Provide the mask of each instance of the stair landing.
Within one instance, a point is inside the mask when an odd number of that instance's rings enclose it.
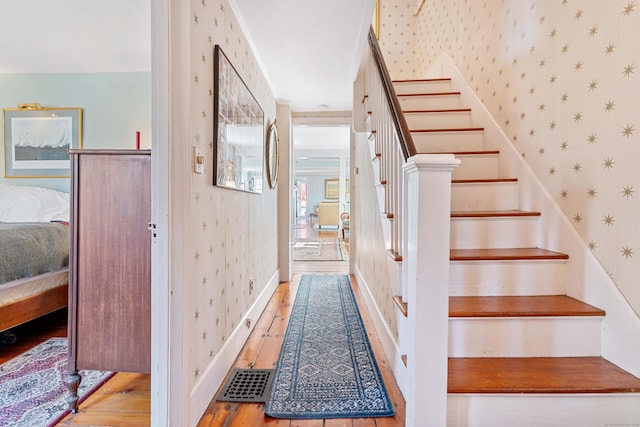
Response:
[[[448,393],[466,393],[470,394],[487,393],[599,393],[640,393],[640,379],[632,375],[601,357],[569,357],[563,358],[542,357],[538,358],[449,358]]]

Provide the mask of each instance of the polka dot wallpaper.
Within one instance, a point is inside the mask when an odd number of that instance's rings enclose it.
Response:
[[[640,119],[637,102],[640,91],[640,51],[637,44],[640,37],[640,3],[633,0],[613,0],[605,2],[592,0],[427,0],[416,17],[416,2],[401,0],[381,0],[380,29],[382,47],[394,78],[423,77],[440,54],[447,53],[452,59],[587,244],[635,309],[640,314],[640,178]]]
[[[213,187],[213,116],[214,92],[213,71],[214,45],[219,44],[264,111],[266,127],[275,117],[275,100],[232,10],[226,0],[191,0],[190,67],[191,82],[189,111],[191,139],[185,143],[185,150],[191,150],[193,145],[201,148],[205,154],[207,169],[204,175],[191,174],[188,209],[190,221],[186,238],[190,253],[186,254],[185,290],[188,309],[188,369],[192,388],[235,329],[239,327],[244,315],[255,301],[277,269],[277,255],[273,248],[277,246],[276,223],[276,192],[265,187],[260,195]]]

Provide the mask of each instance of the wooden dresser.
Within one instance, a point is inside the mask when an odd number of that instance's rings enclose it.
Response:
[[[151,217],[150,176],[150,150],[95,150],[71,150],[71,247],[69,267],[69,353],[67,385],[70,394],[68,398],[70,410],[77,411],[77,391],[81,378],[77,371],[83,369],[127,372],[150,373],[151,309],[150,305],[151,235],[149,228]]]

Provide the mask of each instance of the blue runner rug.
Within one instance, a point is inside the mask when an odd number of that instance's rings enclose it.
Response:
[[[282,346],[270,394],[265,407],[265,414],[275,418],[307,419],[312,418],[351,418],[393,416],[394,412],[371,348],[347,275],[304,275],[300,284]]]

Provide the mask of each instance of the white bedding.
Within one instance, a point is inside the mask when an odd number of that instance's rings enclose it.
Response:
[[[70,203],[69,194],[41,187],[21,186],[0,183],[0,222],[14,223],[31,222],[69,221]],[[63,285],[68,284],[68,266],[63,269],[42,274],[37,276],[14,280],[0,285],[0,307]],[[0,258],[0,263],[4,261]]]
[[[20,186],[12,185],[4,183],[0,183],[0,222],[32,222],[69,221],[70,203],[69,194],[54,190],[40,187]]]

